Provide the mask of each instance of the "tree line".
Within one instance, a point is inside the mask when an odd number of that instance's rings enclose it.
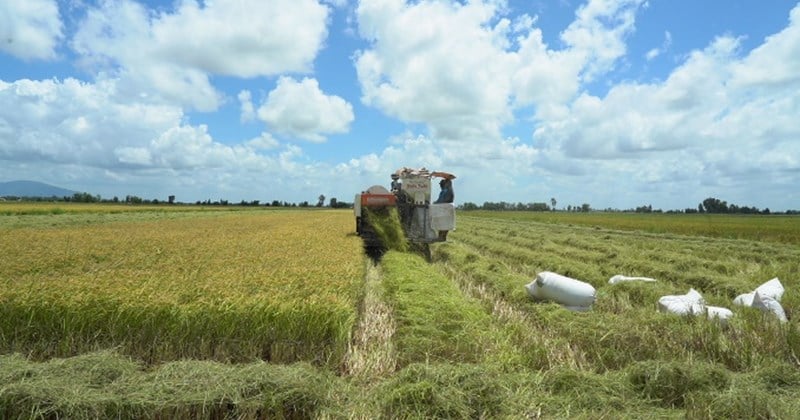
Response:
[[[94,195],[85,192],[81,193],[76,193],[71,196],[53,196],[47,197],[35,196],[31,197],[25,196],[8,196],[0,197],[0,201],[55,202],[96,203],[111,203],[120,204],[143,205],[178,204],[183,205],[191,204],[176,201],[175,195],[171,195],[165,200],[143,198],[135,195],[126,195],[123,199],[116,196],[109,199],[103,198],[99,195]],[[203,200],[198,200],[192,203],[196,205],[217,206],[222,206],[235,205],[239,206],[288,207],[319,207],[342,208],[352,208],[354,203],[343,201],[339,201],[333,196],[325,206],[324,198],[313,205],[308,201],[294,202],[277,200],[267,201],[262,204],[260,200],[242,200],[238,203],[234,203],[227,200],[221,199],[213,201],[211,199]]]
[[[689,208],[674,210],[655,209],[649,204],[627,209],[606,208],[601,211],[608,212],[653,213],[676,213],[695,214],[699,213],[718,214],[787,214],[791,215],[800,214],[800,210],[790,210],[774,213],[768,208],[760,209],[754,206],[742,206],[727,202],[713,197],[709,197],[700,202],[696,208]],[[549,211],[588,212],[595,210],[587,202],[580,205],[568,205],[561,209],[556,209],[556,199],[551,197],[550,204],[543,202],[521,203],[514,203],[502,201],[498,202],[485,202],[481,205],[471,202],[466,202],[459,205],[457,209],[466,211],[477,210],[504,211],[524,211],[545,212]]]
[[[498,202],[487,202],[480,205],[470,202],[461,203],[458,207],[459,210],[480,210],[503,211],[529,211],[540,212],[555,211],[555,205],[551,206],[544,202],[533,202],[525,203],[519,202],[515,203],[502,201]],[[579,212],[588,212],[592,210],[588,202],[581,205],[569,205],[562,211]]]

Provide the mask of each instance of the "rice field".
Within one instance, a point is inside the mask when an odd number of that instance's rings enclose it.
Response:
[[[350,330],[354,324],[363,268],[359,240],[348,231],[349,219],[342,212],[262,211],[181,212],[177,217],[140,220],[139,213],[125,213],[110,219],[103,213],[87,211],[81,224],[66,214],[53,216],[27,215],[13,227],[2,229],[0,272],[0,330],[3,334],[2,351],[27,354],[40,359],[78,355],[91,350],[114,348],[150,363],[188,358],[234,361],[264,360],[282,362],[305,360],[324,364],[337,363],[347,348]],[[41,218],[55,219],[52,225],[40,226]]]
[[[376,266],[364,253],[350,211],[198,208],[134,210],[79,207],[53,213],[43,209],[5,211],[0,204],[0,417],[7,418],[650,418],[792,418],[800,408],[800,334],[796,318],[800,304],[800,219],[765,216],[724,216],[702,225],[691,215],[582,215],[463,212],[447,243],[432,245],[433,263],[402,249],[390,250]],[[571,312],[553,303],[532,302],[523,287],[542,271],[552,271],[593,284],[598,299],[590,312]],[[659,296],[684,293],[692,286],[711,304],[735,310],[727,325],[700,317],[680,317],[656,311]],[[786,289],[781,302],[790,322],[782,323],[757,309],[733,307],[732,298],[778,276]],[[608,285],[608,279],[615,274],[654,277],[658,282]]]

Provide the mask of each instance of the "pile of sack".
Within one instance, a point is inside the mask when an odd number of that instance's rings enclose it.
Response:
[[[771,313],[782,322],[787,322],[787,317],[780,301],[785,289],[777,277],[764,283],[751,292],[737,296],[733,302],[736,305],[758,308],[765,312]]]
[[[589,311],[596,299],[596,289],[588,283],[552,272],[546,271],[537,274],[535,279],[525,286],[529,296],[538,301],[549,301],[557,303],[568,309],[575,311]],[[687,294],[662,296],[658,301],[658,308],[660,312],[691,316],[704,315],[708,318],[726,322],[734,313],[728,308],[706,305],[705,301],[700,293],[691,287]],[[733,300],[734,305],[753,307],[772,314],[782,322],[786,322],[787,318],[780,302],[784,289],[777,276],[759,286],[752,292],[740,295]],[[657,280],[646,277],[631,277],[620,275],[615,275],[609,279],[609,284],[634,281],[654,282]]]
[[[658,302],[658,307],[661,312],[673,313],[680,315],[698,315],[706,313],[709,319],[726,320],[734,314],[730,309],[705,305],[703,298],[697,291],[691,288],[686,295],[673,295],[661,297]],[[772,314],[781,322],[787,322],[787,318],[780,302],[784,289],[778,278],[773,278],[758,287],[752,292],[737,296],[733,301],[734,305],[753,307]]]
[[[661,297],[658,301],[658,310],[662,312],[683,315],[688,315],[693,316],[706,314],[709,319],[717,319],[724,322],[733,315],[732,311],[726,308],[706,305],[702,295],[692,288],[684,295],[670,295]]]

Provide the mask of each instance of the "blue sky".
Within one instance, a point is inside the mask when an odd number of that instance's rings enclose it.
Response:
[[[559,207],[588,203],[594,208],[630,208],[646,204],[665,209],[693,208],[707,196],[737,204],[777,210],[800,209],[800,19],[800,3],[790,1],[572,0],[541,1],[261,0],[170,1],[8,0],[0,3],[0,181],[35,180],[107,197],[133,195],[164,200],[170,194],[187,203],[202,200],[314,201],[321,194],[347,201],[371,184],[389,184],[389,173],[402,166],[455,172],[456,201],[548,202],[555,197]]]

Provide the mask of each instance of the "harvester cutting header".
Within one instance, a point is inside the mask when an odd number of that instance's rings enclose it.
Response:
[[[452,174],[438,171],[431,172],[424,168],[414,169],[404,167],[391,174],[392,183],[389,190],[379,185],[372,186],[355,197],[354,211],[356,219],[356,230],[363,240],[368,254],[374,258],[378,257],[389,247],[376,231],[375,220],[370,219],[389,216],[391,209],[396,209],[402,230],[410,246],[420,251],[430,260],[430,243],[446,241],[448,232],[455,229],[455,212],[452,182],[456,177]],[[431,187],[433,178],[440,179],[439,183],[441,191],[437,199],[432,201]]]

